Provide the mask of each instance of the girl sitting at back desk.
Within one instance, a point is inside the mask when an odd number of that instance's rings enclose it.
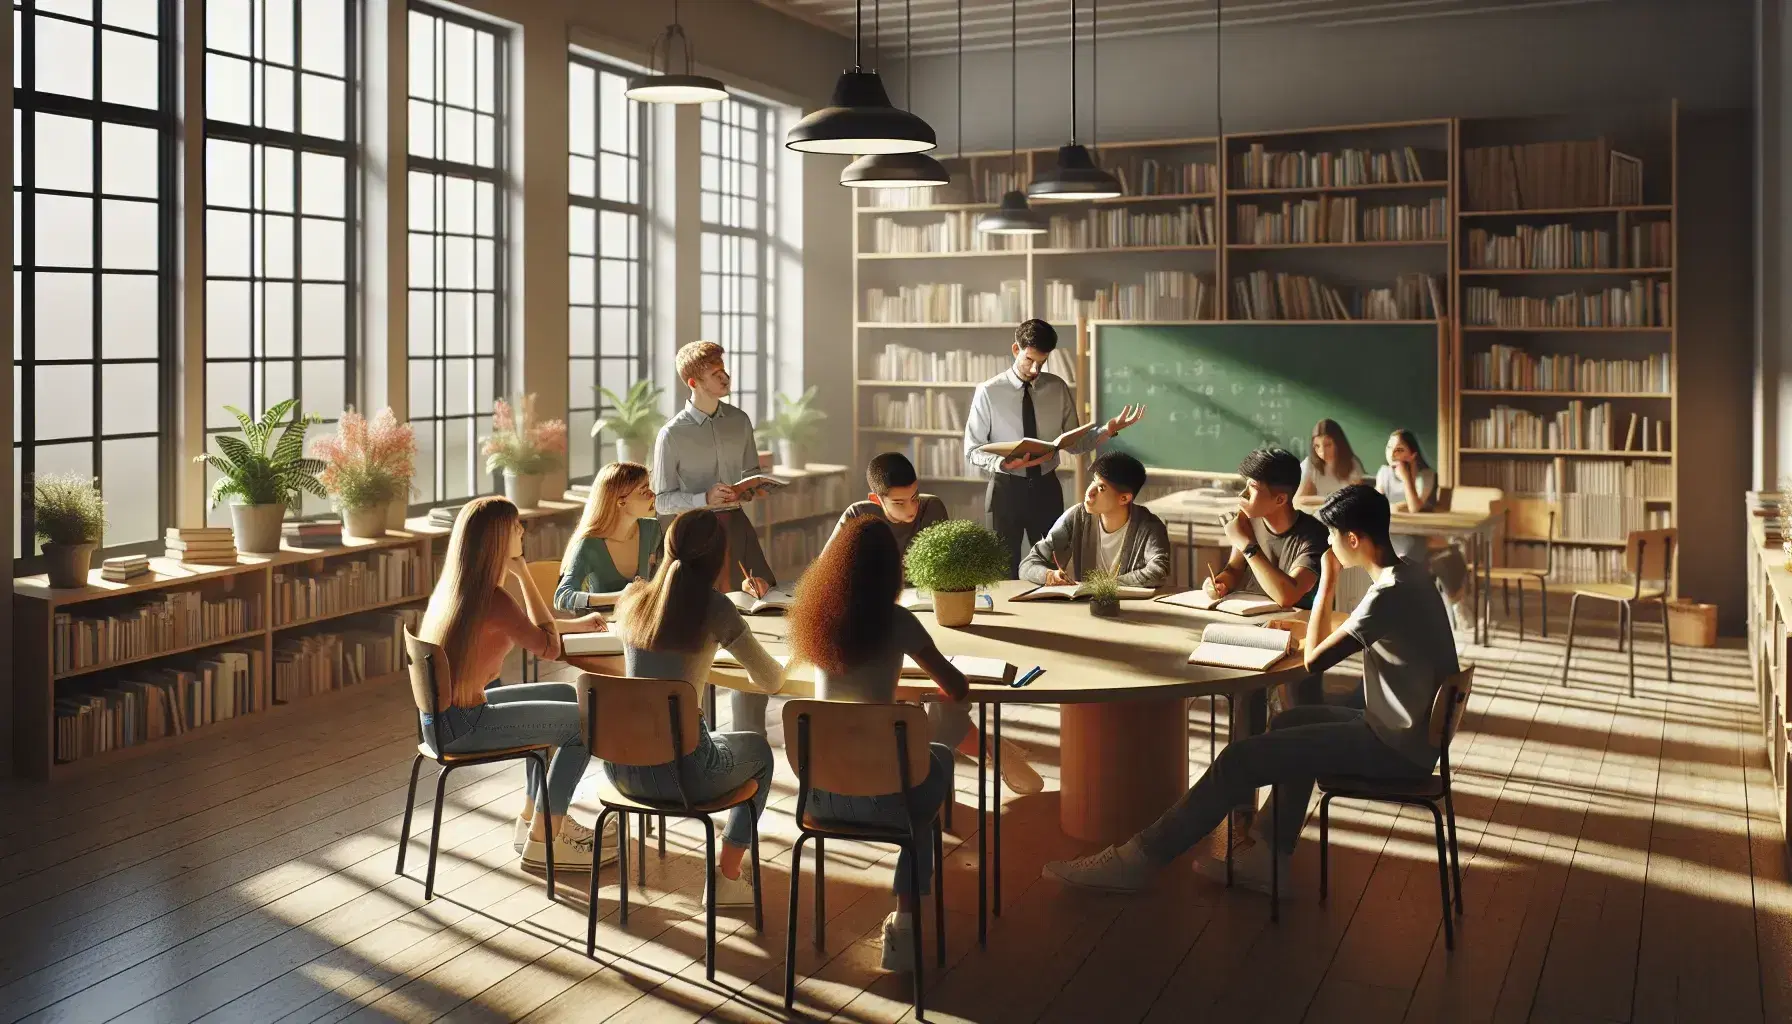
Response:
[[[582,611],[590,607],[598,594],[616,595],[637,578],[651,575],[651,565],[660,547],[661,529],[654,515],[655,494],[649,484],[647,468],[634,462],[618,462],[604,466],[594,482],[577,530],[565,554],[555,595],[555,607],[565,611]]]

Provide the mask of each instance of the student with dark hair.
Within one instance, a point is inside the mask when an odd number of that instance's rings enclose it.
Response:
[[[829,540],[830,544],[852,520],[867,517],[885,522],[897,541],[900,562],[914,536],[926,528],[950,518],[945,502],[935,495],[920,493],[920,483],[911,461],[900,452],[888,452],[872,457],[866,475],[869,492],[866,499],[852,504],[844,510]]]
[[[1438,687],[1460,668],[1447,615],[1428,572],[1394,554],[1388,536],[1388,500],[1367,485],[1352,485],[1335,492],[1318,513],[1329,535],[1313,614],[1306,623],[1305,666],[1316,675],[1361,652],[1364,668],[1365,710],[1311,704],[1278,714],[1269,731],[1229,744],[1186,795],[1150,826],[1122,844],[1079,859],[1046,863],[1043,874],[1069,884],[1106,891],[1131,892],[1147,887],[1158,872],[1224,821],[1232,807],[1253,799],[1260,786],[1280,786],[1280,851],[1260,841],[1234,853],[1234,878],[1246,887],[1269,892],[1273,856],[1280,859],[1283,897],[1293,895],[1288,861],[1304,821],[1316,776],[1344,775],[1371,778],[1411,778],[1429,775],[1439,755],[1429,738],[1429,718]],[[1367,594],[1346,621],[1332,629],[1330,607],[1340,569],[1361,565],[1374,580]],[[1224,861],[1203,862],[1202,871],[1223,881]]]
[[[1021,578],[1036,584],[1053,586],[1077,582],[1092,569],[1114,572],[1123,586],[1157,587],[1169,578],[1171,556],[1167,527],[1150,510],[1134,502],[1146,479],[1145,467],[1134,457],[1121,452],[1108,452],[1095,460],[1083,501],[1062,514],[1047,535],[1029,550],[1020,569]]]
[[[1311,515],[1294,507],[1294,498],[1302,480],[1300,462],[1291,452],[1278,448],[1261,448],[1248,453],[1238,470],[1246,480],[1236,515],[1226,521],[1224,532],[1233,549],[1226,567],[1206,581],[1205,590],[1215,598],[1237,592],[1262,594],[1286,608],[1304,606],[1318,579],[1321,558],[1326,546],[1325,530]]]
[[[1006,459],[979,450],[983,445],[1033,438],[1050,441],[1080,425],[1074,391],[1062,378],[1043,369],[1059,341],[1053,327],[1042,320],[1030,319],[1018,326],[1011,348],[1013,366],[975,388],[963,438],[968,465],[990,478],[985,503],[990,526],[1010,552],[1012,574],[1018,578],[1026,538],[1035,543],[1044,538],[1063,511],[1063,493],[1056,474],[1060,452]],[[1084,454],[1139,420],[1144,410],[1129,407],[1100,427],[1090,431],[1064,450],[1070,454]]]
[[[1342,487],[1361,482],[1368,478],[1368,474],[1354,452],[1341,426],[1334,420],[1328,418],[1318,421],[1313,430],[1310,441],[1310,455],[1301,463],[1302,479],[1296,495],[1301,497],[1314,496],[1325,498]]]

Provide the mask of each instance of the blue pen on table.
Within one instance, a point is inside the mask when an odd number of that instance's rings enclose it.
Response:
[[[1035,666],[1014,682],[1010,684],[1012,688],[1021,688],[1026,686],[1036,680],[1039,676],[1043,675],[1045,670],[1039,666]]]

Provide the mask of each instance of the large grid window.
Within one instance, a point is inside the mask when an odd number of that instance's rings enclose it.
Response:
[[[732,96],[723,102],[704,105],[701,123],[701,263],[701,323],[703,337],[722,344],[734,383],[732,400],[757,421],[765,419],[775,387],[775,261],[772,254],[776,225],[774,112],[766,105]]]
[[[415,3],[409,11],[409,418],[416,429],[419,454],[416,484],[425,503],[460,500],[488,490],[476,439],[490,431],[492,403],[505,387],[506,348],[503,325],[505,219],[503,201],[506,158],[505,33],[494,25]]]
[[[602,462],[598,441],[612,442],[614,438],[590,439],[590,427],[607,408],[596,390],[600,385],[621,396],[634,381],[647,377],[647,340],[645,327],[646,167],[643,157],[647,126],[646,105],[626,98],[627,73],[575,54],[569,62],[570,155],[569,178],[569,364],[568,369],[569,475],[575,481],[593,476]]]
[[[355,393],[354,318],[348,283],[354,278],[354,108],[350,79],[355,41],[354,4],[346,0],[211,0],[206,9],[206,274],[205,411],[207,433],[238,429],[224,405],[232,405],[256,415],[287,398],[298,397],[301,410],[333,422]],[[325,504],[308,496],[307,506]],[[221,508],[213,520],[227,521]]]
[[[145,0],[129,3],[15,0],[14,323],[14,437],[17,551],[31,557],[37,552],[29,482],[35,473],[72,472],[96,477],[109,500],[106,549],[152,545],[171,516],[172,449],[168,414],[174,302],[174,3]]]

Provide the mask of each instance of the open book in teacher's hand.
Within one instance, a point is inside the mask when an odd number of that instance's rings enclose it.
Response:
[[[1266,670],[1287,655],[1293,647],[1294,636],[1290,631],[1263,626],[1216,623],[1205,627],[1201,642],[1188,658],[1188,663],[1255,671]]]
[[[918,588],[905,588],[900,593],[897,601],[898,605],[912,612],[933,611],[932,591]],[[994,600],[992,595],[980,592],[976,595],[974,607],[978,610],[994,610]]]
[[[1012,601],[1063,600],[1068,601],[1086,598],[1090,596],[1089,586],[1085,582],[1053,586],[1039,586],[1012,597]],[[1155,592],[1155,587],[1119,586],[1117,596],[1121,599],[1141,599],[1150,598]]]
[[[1217,598],[1208,595],[1203,588],[1156,598],[1157,602],[1200,610],[1214,610],[1242,616],[1260,615],[1282,610],[1282,606],[1264,595],[1249,593],[1231,594]]]
[[[1055,440],[1047,441],[1029,437],[1016,441],[991,443],[980,446],[979,451],[996,455],[1005,460],[1024,457],[1035,457],[1062,450],[1077,443],[1081,438],[1096,427],[1096,423],[1090,422],[1059,435]]]
[[[787,486],[788,481],[764,474],[752,474],[730,485],[738,498],[759,497],[774,489]]]
[[[951,655],[946,659],[972,683],[998,683],[1005,684],[1010,681],[1015,667],[1001,659],[963,655]],[[909,656],[904,654],[900,676],[904,678],[929,678],[928,673]]]
[[[742,614],[759,614],[774,611],[787,611],[794,601],[794,595],[780,589],[771,589],[760,599],[741,591],[728,592],[725,596]]]

